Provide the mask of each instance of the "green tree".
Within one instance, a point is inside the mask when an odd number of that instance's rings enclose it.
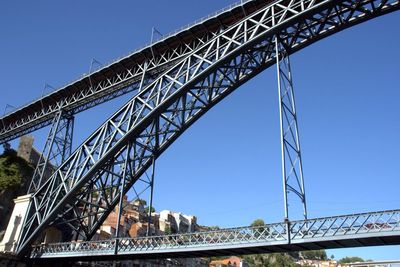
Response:
[[[143,199],[139,198],[135,200],[138,201],[141,205],[146,206],[147,205],[147,201]]]
[[[33,173],[33,168],[23,159],[17,156],[17,152],[8,148],[0,157],[0,191],[6,190],[17,189],[22,187],[22,185],[26,178],[31,177]]]
[[[257,219],[253,221],[250,226],[252,227],[256,227],[258,229],[253,229],[254,234],[257,238],[258,237],[264,232],[264,234],[265,234],[264,230],[267,228],[263,227],[266,225],[264,221],[265,220],[259,219]]]
[[[294,258],[292,257],[287,253],[276,253],[274,254],[267,254],[249,255],[243,256],[243,259],[248,263],[250,267],[256,267],[260,266],[267,267],[297,267],[301,265],[296,264]]]
[[[265,224],[264,220],[260,219],[257,219],[253,221],[250,226],[253,227],[262,226],[266,225]]]
[[[302,258],[312,260],[327,260],[328,258],[326,253],[325,250],[315,250],[313,251],[302,251],[301,254]]]
[[[144,210],[146,214],[149,212],[149,206],[147,206],[147,201],[143,199],[139,198],[138,198],[134,201],[138,201],[140,204],[141,205],[144,207]],[[152,213],[156,211],[153,205],[151,208],[151,211]]]
[[[167,226],[165,229],[164,234],[167,235],[171,235],[172,233],[171,227]]]
[[[338,263],[344,264],[345,263],[363,262],[365,261],[362,258],[358,257],[345,257],[338,261]]]
[[[246,261],[249,265],[250,266],[255,266],[255,262],[254,255],[244,255],[243,257],[244,261]]]
[[[292,258],[288,255],[284,253],[274,254],[274,259],[272,263],[269,265],[272,267],[283,267],[281,266],[290,267],[296,267],[297,265]]]
[[[145,213],[147,214],[149,211],[149,209],[150,207],[148,206],[144,208]],[[151,208],[151,212],[154,213],[156,211],[154,207],[151,207]]]

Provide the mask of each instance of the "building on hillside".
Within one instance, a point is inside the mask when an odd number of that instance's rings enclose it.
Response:
[[[159,213],[155,212],[151,213],[151,222],[149,231],[150,235],[158,235],[176,233],[185,233],[197,231],[197,217],[167,210],[164,210]],[[136,237],[145,236],[147,233],[149,218],[141,201],[136,200],[129,202],[126,195],[123,202],[124,208],[121,214],[120,227],[120,236],[125,237]],[[98,234],[102,231],[108,233],[110,237],[115,236],[117,225],[119,207],[117,206],[110,214],[100,228]],[[95,239],[100,239],[107,236],[101,235],[103,236],[96,236]]]
[[[209,264],[210,267],[247,267],[249,266],[247,262],[240,258],[235,256],[233,256],[231,257],[226,259],[218,260],[211,261]]]
[[[158,213],[154,212],[151,214],[150,235],[158,235],[168,233],[185,233],[195,231],[197,226],[197,220],[195,216],[191,216],[180,213],[167,210],[165,210]],[[147,234],[148,222],[148,214],[146,213],[141,201],[137,200],[129,202],[126,195],[123,201],[123,210],[120,222],[120,236],[127,237],[133,237],[144,236]],[[21,137],[18,147],[17,154],[35,167],[40,159],[41,153],[33,147],[34,140],[33,136],[26,135]],[[117,225],[119,207],[117,206],[109,215],[94,237],[94,240],[107,239],[115,236]],[[46,180],[52,174],[56,167],[50,162],[44,176]]]
[[[128,201],[127,196],[124,196],[119,229],[121,237],[135,237],[146,236],[148,225],[148,215],[141,200]],[[159,213],[153,212],[151,214],[150,235],[159,235],[167,233],[183,233],[195,231],[197,226],[197,220],[195,216],[191,216],[176,212],[166,210]],[[201,258],[189,258],[187,259],[170,259],[148,260],[136,260],[122,261],[122,266],[129,267],[150,267],[183,266],[204,267],[209,266],[209,260]],[[34,138],[28,135],[21,137],[17,152],[17,155],[24,159],[35,168],[41,157],[41,153],[33,147]],[[118,220],[119,207],[118,205],[110,214],[96,233],[92,240],[102,240],[115,238]],[[45,233],[43,239],[43,243],[61,242],[61,230],[51,226]],[[50,163],[45,173],[45,180],[49,177],[56,168]],[[98,266],[104,266],[102,263],[98,262]]]
[[[336,262],[338,261],[332,260],[316,260],[302,259],[296,262],[296,263],[302,266],[306,266],[321,267],[344,267],[348,265],[341,265]]]
[[[120,221],[120,236],[125,237],[137,237],[146,235],[148,226],[148,215],[145,208],[140,200],[129,201],[126,195],[123,200],[123,208]],[[165,234],[166,230],[176,233],[183,232],[190,232],[196,230],[196,217],[170,211],[162,211],[160,214],[155,212],[151,213],[150,235],[156,235]],[[129,267],[186,266],[201,267],[209,266],[209,260],[201,258],[189,258],[187,259],[170,259],[148,260],[134,260],[122,261],[122,266]],[[41,153],[33,147],[34,140],[32,136],[22,136],[18,146],[17,155],[25,160],[35,168],[41,157]],[[118,220],[119,206],[117,206],[109,215],[95,235],[91,240],[103,240],[115,237]],[[43,235],[40,242],[47,243],[62,242],[62,230],[55,227],[49,227]],[[1,243],[0,250],[6,249],[10,246],[15,246],[15,241],[13,237],[5,235],[7,240]],[[50,161],[45,172],[45,179],[49,178],[56,168]],[[104,263],[98,262],[90,266],[109,266],[109,263]],[[16,218],[15,223],[19,224],[22,222]],[[72,243],[78,243],[81,241],[72,241]],[[92,195],[95,198],[96,193]]]
[[[183,214],[171,211],[165,210],[159,213],[153,212],[150,227],[150,235],[161,235],[166,233],[183,233],[195,231],[197,228],[196,217]],[[120,236],[125,237],[135,237],[146,236],[148,224],[148,216],[141,201],[138,200],[130,201],[130,203],[125,195],[123,202],[124,204],[124,208],[121,214],[120,227]],[[129,267],[152,267],[181,266],[204,267],[209,266],[209,260],[201,258],[187,258],[185,259],[171,259],[149,260],[138,260],[122,261],[120,266]],[[96,236],[94,237],[96,240],[113,238],[115,236],[119,207],[117,206],[110,214],[97,232]],[[239,266],[248,266],[246,265],[236,265]]]
[[[122,261],[120,262],[120,266],[125,267],[169,267],[178,266],[199,267],[209,267],[209,259],[198,258],[182,259],[184,258],[178,259],[173,259],[169,258],[167,259],[157,259],[141,260],[137,259]],[[114,263],[106,262],[90,262],[90,266],[97,267],[115,266]],[[85,266],[89,266],[89,265],[82,265]]]
[[[34,148],[33,145],[34,140],[33,136],[27,135],[21,137],[19,143],[17,153],[18,156],[24,159],[28,162],[34,165],[36,165],[39,160],[41,153]]]
[[[18,156],[24,159],[34,167],[35,169],[42,155],[42,153],[40,152],[33,146],[34,140],[33,136],[29,135],[25,135],[20,138],[20,139],[17,151],[17,156]],[[56,169],[56,167],[53,162],[48,162],[47,168],[45,169],[44,178],[46,180],[51,176]]]
[[[188,233],[193,232],[196,230],[197,222],[197,218],[194,216],[188,215],[184,215],[184,214],[167,210],[163,210],[165,211],[161,211],[158,217],[160,231],[165,232],[170,230],[172,234],[173,233]]]

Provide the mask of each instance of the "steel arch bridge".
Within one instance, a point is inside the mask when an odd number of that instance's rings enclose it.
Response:
[[[300,146],[297,131],[297,121],[290,69],[289,55],[319,40],[352,26],[399,9],[400,3],[394,0],[279,0],[275,1],[255,0],[238,5],[157,42],[101,69],[45,97],[1,118],[0,133],[0,142],[4,143],[39,128],[52,124],[47,155],[38,166],[30,189],[31,199],[20,238],[18,253],[23,255],[49,224],[69,228],[85,240],[89,240],[125,194],[154,162],[182,133],[211,108],[241,85],[272,65],[277,64],[280,96],[284,189],[295,193],[301,201],[306,215],[305,194],[302,173]],[[70,131],[73,115],[117,96],[132,91],[136,93],[134,97],[115,113],[72,153],[68,147],[57,151],[63,161],[48,180],[43,180],[43,170],[47,166],[51,148],[57,138],[57,133],[64,131],[59,143],[70,145],[72,137]]]

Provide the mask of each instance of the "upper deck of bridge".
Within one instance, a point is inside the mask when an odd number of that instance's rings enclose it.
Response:
[[[243,0],[234,4],[182,28],[171,33],[155,41],[140,48],[126,56],[114,61],[109,64],[81,77],[74,81],[13,111],[6,114],[1,118],[0,129],[0,143],[6,142],[45,126],[49,124],[51,119],[50,113],[54,112],[54,104],[58,103],[57,108],[75,114],[86,109],[102,103],[113,98],[113,96],[105,98],[107,94],[115,93],[116,90],[122,90],[122,87],[94,93],[89,96],[85,92],[92,86],[112,78],[124,71],[149,61],[158,57],[163,57],[167,53],[176,49],[180,46],[189,44],[205,35],[216,32],[220,29],[234,24],[247,15],[251,14],[275,0]],[[23,122],[18,122],[23,118],[25,118]],[[157,71],[162,71],[162,67]],[[70,101],[73,97],[75,101]]]

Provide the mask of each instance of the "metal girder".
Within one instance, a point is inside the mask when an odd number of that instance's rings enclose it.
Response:
[[[212,107],[242,84],[273,64],[276,56],[274,40],[276,36],[281,40],[289,54],[301,49],[320,39],[351,26],[386,13],[399,9],[399,1],[386,1],[346,0],[342,1],[322,0],[280,0],[254,13],[232,26],[224,30],[180,61],[143,89],[91,135],[60,167],[53,175],[32,197],[26,222],[23,227],[18,250],[19,255],[26,252],[30,245],[49,224],[66,223],[86,239],[90,239],[118,202],[120,194],[125,194],[140,178],[145,171],[151,164],[153,157],[157,158],[165,150],[192,124]],[[124,168],[128,174],[125,188],[121,191],[117,191],[122,181],[120,174]],[[100,192],[97,197],[93,197],[93,190]],[[131,153],[126,153],[129,146]]]
[[[139,83],[144,72],[150,77],[146,85],[172,66],[179,60],[186,56],[213,38],[226,24],[215,18],[222,14],[241,5],[237,4],[229,7],[225,10],[197,23],[201,25],[212,20],[218,20],[218,24],[213,23],[213,27],[201,27],[201,31],[191,32],[193,25],[180,32],[176,32],[159,41],[133,53],[129,56],[112,63],[99,70],[92,72],[78,80],[46,96],[8,114],[0,119],[0,144],[49,125],[58,110],[62,109],[71,113],[75,114],[125,94],[132,92],[136,94],[142,87]],[[268,1],[253,0],[245,1],[244,6],[250,6],[248,13],[254,12],[256,6],[266,5]],[[175,44],[172,48],[167,44],[173,40]],[[236,17],[226,21],[234,23]],[[190,33],[190,38],[186,35]]]
[[[118,238],[120,237],[120,226],[121,218],[123,210],[123,201],[124,195],[120,193],[119,200],[118,213],[115,237]],[[127,174],[127,168],[124,168],[122,171],[122,182],[121,187],[117,190],[122,192],[125,186]],[[127,163],[128,156],[125,157],[125,158],[124,166],[126,166],[128,162]],[[128,155],[130,152],[130,147],[129,146],[126,153]]]
[[[156,160],[155,162],[155,157],[153,154],[152,161],[152,171],[150,183],[150,189],[149,204],[148,209],[149,207],[148,214],[148,218],[146,235],[148,236],[152,234],[151,232],[152,214],[153,202],[154,186],[155,170],[155,166]]]
[[[279,251],[288,246],[288,250],[295,248],[299,250],[312,249],[319,245],[324,248],[349,247],[355,247],[354,242],[360,240],[357,246],[366,246],[376,244],[377,241],[369,243],[364,240],[373,239],[392,240],[392,243],[400,243],[400,210],[365,213],[296,221],[291,222],[289,230],[291,234],[287,234],[286,222],[270,224],[254,227],[243,227],[200,232],[147,237],[125,238],[97,241],[91,241],[72,243],[68,242],[38,245],[34,247],[30,257],[34,259],[68,258],[93,259],[99,256],[105,258],[116,255],[120,256],[125,255],[138,256],[147,254],[149,258],[167,253],[178,255],[184,252],[186,256],[192,253],[209,253],[213,251],[219,251],[223,253],[235,251],[239,254],[247,248],[258,248],[262,251]]]
[[[57,113],[52,122],[50,130],[43,150],[41,154],[33,175],[28,191],[28,193],[35,193],[45,182],[47,177],[48,179],[64,160],[70,156],[72,149],[74,117],[60,109]]]
[[[33,113],[24,114],[7,124],[7,116],[0,119],[2,122],[0,125],[0,144],[11,140],[51,124],[58,110],[62,109],[74,114],[78,113],[105,102],[125,94],[133,92],[134,95],[143,87],[155,79],[178,60],[215,36],[215,33],[211,32],[195,39],[190,44],[183,44],[174,49],[168,50],[164,53],[160,55],[140,63],[130,68],[126,68],[123,72],[114,73],[112,77],[104,79],[100,82],[95,82],[90,79],[90,74],[87,84],[87,89],[76,93],[60,100],[44,106],[41,110]],[[148,77],[143,84],[141,79],[144,74]]]
[[[288,193],[291,192],[297,196],[301,203],[303,210],[303,215],[306,220],[307,218],[306,196],[303,173],[301,152],[298,128],[297,114],[291,69],[289,55],[284,45],[279,38],[275,38],[275,47],[276,59],[279,102],[280,118],[281,145],[282,167],[282,172],[284,197],[285,219],[289,220],[289,204]]]

